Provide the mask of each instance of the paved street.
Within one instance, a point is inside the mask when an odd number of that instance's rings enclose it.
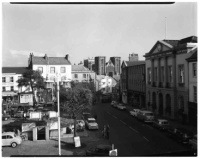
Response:
[[[105,104],[98,104],[94,106],[93,113],[97,114],[98,118],[97,119],[100,126],[100,129],[103,129],[103,125],[105,124],[109,124],[110,126],[110,143],[114,144],[116,146],[114,147],[118,149],[118,155],[121,156],[137,156],[154,155],[173,152],[177,152],[184,151],[188,150],[188,148],[178,143],[167,137],[167,135],[154,128],[149,125],[139,121],[130,115],[128,111],[121,111],[117,109],[110,106],[110,102]]]

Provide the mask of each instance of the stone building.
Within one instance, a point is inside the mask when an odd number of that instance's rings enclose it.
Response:
[[[189,72],[188,67],[188,63],[186,60],[190,54],[191,50],[196,46],[197,41],[197,37],[193,36],[179,40],[161,40],[157,41],[150,51],[145,54],[146,62],[146,107],[153,110],[156,113],[162,116],[165,116],[174,119],[182,120],[183,122],[187,121],[188,117],[188,76]]]
[[[99,57],[95,57],[95,67],[94,65],[93,69],[96,73],[98,75],[105,75],[106,74],[105,70],[106,71],[105,69],[106,65],[106,57],[104,56],[97,56]]]

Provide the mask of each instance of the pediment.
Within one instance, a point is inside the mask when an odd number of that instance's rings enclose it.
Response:
[[[149,53],[152,54],[157,54],[162,52],[171,51],[173,47],[174,46],[172,46],[169,44],[163,41],[157,41],[156,43],[152,48]]]

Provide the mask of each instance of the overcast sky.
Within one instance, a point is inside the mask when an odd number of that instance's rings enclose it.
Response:
[[[193,35],[197,36],[197,3],[177,2],[178,3],[167,5],[166,4],[160,5],[126,5],[85,5],[76,4],[70,5],[49,5],[25,4],[27,5],[3,3],[2,7],[3,14],[2,18],[3,34],[3,47],[2,58],[3,66],[27,66],[30,52],[37,56],[43,56],[46,54],[51,57],[60,57],[69,54],[70,58],[72,64],[80,62],[89,57],[102,56],[106,56],[106,61],[108,61],[111,56],[120,56],[122,60],[127,60],[130,53],[139,53],[139,60],[144,60],[143,55],[149,51],[157,41],[165,39],[165,17],[167,17],[166,39],[175,40],[181,39]]]

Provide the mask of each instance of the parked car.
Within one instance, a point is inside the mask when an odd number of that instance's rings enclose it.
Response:
[[[86,156],[109,156],[109,151],[112,150],[112,146],[110,145],[98,145],[95,147],[93,147],[87,150],[86,151]]]
[[[126,110],[126,106],[120,103],[120,104],[117,105],[117,108],[121,110]]]
[[[164,131],[168,129],[170,126],[169,122],[167,121],[169,120],[163,119],[157,119],[152,122],[153,127],[157,128]]]
[[[5,121],[9,120],[10,118],[11,120],[11,116],[8,114],[3,114],[2,116],[2,120]]]
[[[32,112],[36,110],[33,108],[31,108],[27,110],[27,117],[29,117],[30,116],[30,112]]]
[[[111,103],[111,107],[112,106],[117,103],[116,101],[112,101]]]
[[[132,109],[134,110],[130,111],[130,115],[135,116],[133,117],[137,117],[137,115],[140,110],[141,109]]]
[[[6,132],[2,133],[2,146],[12,146],[13,148],[22,143],[22,140],[20,136],[18,136],[13,132]]]
[[[117,108],[117,107],[119,103],[117,102],[115,102],[112,106],[116,108]]]
[[[173,139],[179,142],[184,144],[188,144],[190,139],[194,138],[193,137],[193,133],[186,129],[182,128],[169,128],[168,131],[168,135]]]
[[[146,122],[152,122],[154,120],[154,116],[153,112],[149,111],[139,111],[137,115],[137,117],[138,119],[143,121]]]
[[[88,112],[83,112],[82,115],[82,119],[85,120],[87,120],[90,116],[91,118],[91,114]]]
[[[96,124],[96,120],[93,118],[88,118],[85,123],[86,127],[89,129],[98,129],[99,128],[97,122]]]
[[[21,118],[23,117],[23,111],[17,111],[14,115],[14,117]]]
[[[196,136],[195,134],[193,138],[189,140],[189,145],[190,145],[192,149],[197,150],[197,133]]]

